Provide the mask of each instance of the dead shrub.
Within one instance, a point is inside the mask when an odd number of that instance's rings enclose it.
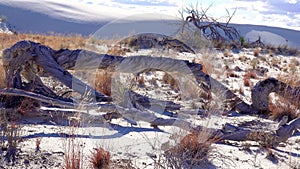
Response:
[[[284,83],[289,85],[293,87],[300,86],[300,76],[296,74],[287,76],[282,74],[280,75],[278,75],[277,78],[278,80],[284,82]]]
[[[130,49],[119,47],[121,46],[115,46],[117,45],[114,46],[106,52],[108,53],[106,54],[112,55],[125,56],[126,54],[126,52],[130,52]]]
[[[6,87],[5,80],[5,71],[2,65],[2,61],[1,59],[0,68],[0,88],[5,88]]]
[[[92,154],[92,156],[90,160],[91,166],[92,164],[93,169],[109,169],[110,163],[110,154],[107,150],[106,152],[103,148],[97,148]]]
[[[243,80],[244,82],[244,86],[249,86],[247,87],[251,86],[250,78],[251,79],[256,79],[257,77],[256,73],[252,71],[248,71],[250,72],[245,73]]]
[[[20,126],[17,124],[16,117],[15,118],[17,112],[15,111],[8,113],[4,110],[0,110],[0,159],[2,159],[2,155],[5,160],[2,162],[9,164],[15,164],[16,162],[19,151],[20,151],[19,144],[22,141],[20,137]],[[8,120],[10,119],[14,119],[12,121]]]
[[[172,76],[167,73],[166,72],[162,78],[162,81],[167,84],[169,84],[174,91],[179,91],[179,87],[176,81]]]
[[[257,77],[256,73],[252,71],[248,71],[250,72],[245,73],[244,78],[252,79],[256,79]]]
[[[253,52],[253,55],[256,57],[258,57],[262,49],[260,47],[256,47]]]
[[[231,71],[230,71],[226,73],[228,79],[228,77],[240,78],[239,77],[239,76],[233,72]]]
[[[250,84],[250,79],[249,78],[245,78],[244,76],[244,86],[245,86],[249,87],[251,83]]]
[[[82,164],[83,156],[81,147],[79,141],[77,140],[76,127],[70,126],[69,127],[70,131],[69,135],[66,139],[66,142],[64,146],[64,167],[62,168],[67,169],[80,169],[82,168]]]
[[[232,57],[233,55],[230,51],[226,49],[223,53],[224,57]]]
[[[140,76],[138,79],[138,86],[141,87],[145,87],[145,81],[144,76]]]
[[[165,152],[166,159],[167,165],[171,168],[185,168],[202,167],[206,168],[209,163],[208,157],[209,157],[212,150],[211,145],[218,139],[212,138],[208,131],[201,131],[200,133],[196,132],[191,132],[193,133],[188,134],[180,140],[178,144],[171,148],[166,151]]]
[[[103,94],[108,95],[106,96],[111,96],[111,84],[112,72],[104,71],[99,71],[96,73],[95,82],[95,86],[96,90],[97,90]]]
[[[298,117],[299,117],[299,114],[297,108],[299,103],[296,103],[296,105],[294,105],[285,99],[281,97],[280,96],[278,100],[277,98],[274,102],[270,102],[268,107],[270,112],[270,119],[275,120],[281,120],[283,116],[288,116],[289,121]]]

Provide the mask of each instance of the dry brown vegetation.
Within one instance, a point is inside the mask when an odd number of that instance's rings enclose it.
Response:
[[[271,102],[269,105],[270,115],[270,119],[274,120],[278,120],[282,119],[283,116],[288,116],[289,120],[291,120],[296,118],[300,115],[299,114],[297,111],[297,106],[296,106],[292,104],[283,98],[281,97],[273,103]]]
[[[172,76],[166,73],[165,73],[163,77],[162,78],[163,82],[170,85],[170,86],[173,90],[178,91],[179,89],[178,83],[176,81]]]
[[[181,139],[178,144],[173,147],[165,152],[167,163],[169,167],[174,168],[185,168],[188,166],[192,168],[195,167],[202,167],[206,168],[209,164],[209,160],[208,159],[211,155],[212,149],[211,145],[217,141],[217,139],[215,138],[210,138],[210,133],[206,131],[202,131],[198,133],[194,132],[188,134]]]
[[[111,96],[111,82],[112,74],[113,74],[112,72],[102,71],[98,71],[95,78],[95,86],[96,90],[97,90],[104,94],[108,96]]]
[[[275,99],[274,102],[270,102],[269,108],[270,112],[270,118],[274,120],[282,119],[281,118],[285,115],[289,117],[289,120],[295,119],[295,118],[299,117],[298,107],[299,103],[296,101],[299,101],[299,98],[293,101],[295,101],[294,103],[290,102],[283,98],[278,96],[278,99]],[[300,86],[300,79],[298,75],[290,75],[288,76],[284,75],[280,75],[276,78],[279,80],[293,87],[295,87]],[[284,97],[288,97],[290,96],[286,96]]]
[[[124,48],[123,48],[120,46],[116,46],[118,45],[114,46],[107,51],[107,54],[113,55],[124,56],[126,55],[126,52],[130,52],[130,49]]]
[[[244,86],[249,86],[247,87],[251,86],[250,78],[251,79],[256,79],[257,77],[258,76],[254,73],[256,72],[250,71],[246,73],[245,74],[243,79],[244,81]]]
[[[29,40],[43,44],[52,48],[56,50],[63,48],[74,49],[83,48],[86,44],[88,38],[78,34],[72,34],[68,35],[58,34],[51,33],[50,35],[36,34],[11,34],[13,35],[7,34],[0,34],[0,41],[1,47],[0,45],[0,50],[3,50],[10,47],[16,43],[17,42],[23,40]]]
[[[94,152],[93,152],[92,156],[90,160],[90,161],[92,165],[93,169],[108,169],[110,164],[110,154],[107,150],[106,152],[103,148],[99,148],[94,150],[96,151]]]

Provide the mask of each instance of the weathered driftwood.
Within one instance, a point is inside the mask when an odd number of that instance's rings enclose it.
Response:
[[[8,89],[4,89],[0,90],[0,94],[8,97],[19,96],[37,100],[57,106],[62,107],[66,107],[99,108],[99,111],[118,111],[125,118],[134,121],[145,121],[155,125],[174,125],[189,130],[194,128],[191,124],[181,119],[176,118],[168,119],[159,118],[147,109],[151,110],[152,104],[170,110],[177,110],[181,107],[171,102],[162,101],[145,97],[118,87],[122,86],[118,80],[118,73],[132,73],[136,75],[149,70],[160,70],[172,74],[177,74],[185,79],[177,79],[182,86],[195,84],[199,87],[208,92],[218,92],[224,95],[224,101],[229,100],[230,108],[239,112],[251,114],[267,110],[268,101],[268,97],[271,92],[276,92],[280,95],[284,96],[288,95],[293,97],[286,98],[294,101],[296,100],[295,104],[299,103],[299,88],[292,88],[283,83],[271,78],[263,81],[257,84],[252,91],[252,99],[253,105],[249,105],[236,96],[233,92],[219,82],[203,72],[201,64],[191,63],[184,60],[177,60],[169,58],[164,58],[141,56],[129,57],[125,58],[118,56],[106,55],[83,50],[70,50],[64,49],[56,51],[48,47],[29,41],[21,41],[3,52],[3,64],[6,71],[6,82]],[[84,69],[105,69],[116,72],[113,95],[114,98],[103,95],[90,86],[71,75],[66,69],[73,69],[77,70]],[[56,78],[64,84],[82,95],[86,95],[86,93],[93,93],[96,101],[114,101],[113,104],[103,104],[93,103],[89,104],[75,103],[68,102],[59,97],[50,89],[45,86],[37,75],[38,67],[42,68],[46,73]],[[225,128],[221,130],[217,130],[211,129],[213,135],[217,135],[222,140],[226,139],[233,140],[247,140],[252,139],[261,140],[266,139],[260,135],[266,134],[265,132],[259,132],[232,127],[234,130],[228,130]],[[279,142],[285,140],[293,134],[300,126],[300,120],[297,119],[289,124],[281,127],[273,134],[267,134],[271,138],[276,138]],[[198,130],[210,130],[200,126]],[[27,80],[27,84],[23,82],[21,76]],[[143,105],[142,109],[135,104]]]
[[[283,97],[296,106],[300,107],[300,103],[299,105],[300,99],[300,87],[292,87],[274,78],[268,78],[268,79],[261,81],[256,84],[252,90],[251,94],[252,100],[252,107],[260,111],[266,111],[268,110],[269,100],[269,95],[274,92],[279,95]]]
[[[187,45],[177,39],[172,38],[172,37],[161,34],[151,33],[141,33],[143,34],[139,34],[128,37],[120,41],[119,44],[128,47],[135,49],[151,49],[151,48],[167,50],[171,49],[180,52],[184,52],[195,53],[193,49],[192,49]]]
[[[103,96],[89,86],[85,86],[86,84],[79,83],[75,77],[72,86],[72,76],[67,71],[61,68],[75,70],[84,70],[107,69],[116,72],[121,72],[139,74],[146,71],[155,69],[171,73],[176,73],[182,75],[186,79],[195,80],[201,88],[207,91],[213,88],[216,91],[224,94],[224,99],[230,101],[231,107],[242,113],[254,113],[253,109],[239,98],[230,90],[219,82],[203,72],[201,64],[193,63],[183,60],[176,60],[171,58],[153,57],[143,56],[127,57],[115,56],[104,54],[98,54],[93,52],[82,50],[73,50],[63,49],[55,51],[47,47],[43,47],[48,50],[48,56],[34,54],[36,58],[44,58],[39,60],[44,60],[44,64],[42,61],[40,67],[49,67],[48,62],[53,62],[53,59],[46,59],[51,54],[55,61],[52,67],[59,67],[59,72],[65,72],[66,75],[60,73],[56,74],[56,70],[44,70],[48,73],[53,72],[54,76],[69,87],[82,94],[88,90],[102,98]],[[6,51],[4,51],[4,57],[15,58],[18,52],[8,53],[8,52],[17,50],[22,53],[32,53],[32,51],[39,50],[41,45],[37,43],[26,41],[21,41]],[[166,108],[170,107],[174,107],[174,103],[169,106],[167,103]],[[27,45],[32,47],[23,48]],[[10,62],[4,60],[5,63]]]

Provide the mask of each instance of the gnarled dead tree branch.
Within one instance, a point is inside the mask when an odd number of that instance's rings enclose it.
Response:
[[[229,25],[229,24],[236,12],[236,9],[231,15],[227,9],[226,12],[227,12],[226,21],[223,23],[221,22],[217,19],[208,15],[207,13],[209,9],[211,6],[205,9],[201,7],[199,11],[198,6],[194,7],[193,6],[191,7],[187,7],[182,13],[182,18],[184,13],[188,14],[185,18],[183,29],[186,24],[187,23],[191,23],[198,29],[199,29],[204,37],[214,42],[221,41],[226,42],[231,41],[235,42],[240,37],[238,32],[234,27]]]
[[[190,131],[194,126],[187,122],[179,118],[171,118],[169,119],[159,118],[153,113],[149,111],[153,105],[160,106],[166,111],[180,110],[180,105],[167,101],[158,100],[140,95],[132,91],[121,89],[121,93],[117,93],[117,97],[122,96],[115,100],[112,97],[106,96],[73,76],[65,69],[104,69],[116,72],[138,74],[148,70],[160,70],[169,73],[175,73],[189,77],[182,81],[189,80],[203,90],[209,92],[215,92],[211,89],[217,89],[218,92],[224,93],[225,98],[230,104],[230,110],[234,110],[241,113],[252,114],[267,110],[268,101],[268,97],[271,92],[275,92],[291,100],[297,105],[299,102],[299,87],[293,88],[273,78],[267,79],[258,83],[252,91],[252,105],[247,104],[226,87],[202,71],[202,65],[183,60],[179,60],[168,58],[142,56],[124,57],[101,54],[83,50],[71,50],[63,49],[56,51],[40,44],[28,41],[21,41],[3,52],[3,63],[6,73],[6,79],[7,89],[1,89],[0,94],[8,98],[21,96],[22,97],[41,101],[55,106],[64,107],[80,106],[85,109],[95,108],[99,111],[118,111],[122,117],[135,121],[145,121],[155,125],[172,125],[183,128]],[[198,127],[197,130],[211,130],[213,134],[218,135],[221,140],[227,139],[232,140],[245,140],[254,139],[261,140],[265,139],[262,135],[266,134],[272,138],[276,138],[280,142],[285,140],[289,137],[299,128],[300,120],[296,119],[287,125],[282,126],[270,134],[263,132],[259,132],[231,126],[230,131],[225,126],[222,130],[210,129],[203,127]],[[96,99],[96,103],[74,103],[59,97],[52,90],[45,86],[38,75],[38,67],[42,68],[46,73],[54,77],[71,89],[83,95],[87,93],[93,93]],[[109,102],[110,104],[97,103],[98,102]],[[142,109],[136,105],[143,105]],[[27,82],[22,81],[23,77]],[[94,64],[94,68],[89,66]],[[120,89],[115,88],[116,92]]]

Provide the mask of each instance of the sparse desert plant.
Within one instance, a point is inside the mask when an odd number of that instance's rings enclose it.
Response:
[[[288,116],[289,121],[290,120],[300,117],[299,104],[299,102],[300,98],[294,99],[292,102],[285,99],[290,97],[288,92],[287,91],[284,97],[279,96],[275,98],[277,99],[273,99],[273,102],[270,102],[269,105],[270,114],[270,118],[274,120],[279,120],[284,116]],[[299,77],[298,75],[293,75],[289,76],[279,75],[277,78],[281,81],[291,86],[292,87],[296,87],[300,86],[300,82]]]
[[[90,157],[90,162],[91,164],[93,169],[108,169],[110,165],[110,161],[112,159],[110,159],[111,157],[109,152],[104,150],[103,148],[96,148],[92,154],[91,159]]]
[[[0,88],[2,88],[6,87],[5,82],[5,73],[4,69],[2,65],[2,60],[1,58],[0,69]]]
[[[139,76],[138,79],[138,86],[141,87],[145,87],[145,81],[144,76]]]
[[[249,87],[251,85],[250,80],[249,78],[244,78],[246,77],[243,78],[244,86]]]
[[[240,43],[240,46],[243,47],[244,47],[245,43],[245,39],[242,35],[239,39]]]
[[[300,78],[298,74],[290,75],[287,76],[283,74],[280,75],[279,76],[278,74],[277,79],[289,85],[294,87],[299,86],[300,86]]]
[[[233,77],[238,78],[239,76],[232,71],[229,71],[226,73],[227,77]]]
[[[126,52],[130,52],[130,49],[124,48],[123,48],[120,46],[116,45],[114,46],[107,51],[107,54],[121,56],[125,56],[126,54]]]
[[[172,89],[178,92],[179,91],[179,87],[177,82],[176,81],[170,74],[166,73],[165,73],[162,78],[163,82],[170,85]]]
[[[293,105],[293,104],[289,102],[285,99],[281,97],[278,97],[278,99],[275,99],[274,102],[270,102],[269,104],[270,118],[273,120],[281,120],[283,116],[287,116],[289,120],[289,121],[296,118],[300,116],[298,109],[298,107],[297,109],[299,103],[296,103],[296,105]]]
[[[247,59],[248,58],[244,55],[240,55],[238,59],[243,62],[245,62]]]
[[[288,64],[289,70],[290,71],[292,75],[296,73],[296,72],[300,70],[299,67],[299,62],[296,58],[292,58],[294,59],[291,59],[289,65]]]
[[[41,138],[37,138],[36,141],[36,145],[35,150],[36,152],[40,151]]]
[[[223,53],[223,54],[225,57],[229,57],[233,56],[231,52],[227,49],[225,49]]]
[[[257,65],[259,64],[259,60],[256,58],[255,58],[251,60],[250,64],[252,67],[252,69],[257,69]]]
[[[279,64],[280,62],[281,64],[281,60],[277,58],[273,58],[271,61],[271,64],[274,66]]]
[[[96,73],[95,82],[95,86],[96,90],[97,90],[102,93],[108,96],[111,96],[111,88],[112,78],[111,80],[112,76],[112,72],[103,71],[99,71]]]
[[[245,86],[251,86],[250,78],[251,79],[256,79],[257,77],[256,73],[252,71],[247,71],[249,72],[246,72],[243,79],[244,85]]]
[[[66,139],[65,142],[66,140],[64,147],[64,169],[81,169],[82,167],[83,156],[82,151],[80,144],[76,135],[76,130],[77,128],[69,125],[70,133]]]
[[[0,22],[6,22],[7,21],[7,17],[3,15],[1,15],[0,18]]]
[[[212,147],[210,146],[218,139],[212,138],[211,139],[211,134],[206,131],[202,131],[198,133],[197,132],[193,132],[185,136],[173,147],[169,149],[165,152],[166,161],[168,168],[175,168],[173,169],[182,168],[192,168],[196,167],[204,168],[208,167],[209,163],[210,152],[212,151]]]
[[[86,47],[86,43],[88,40],[88,38],[83,36],[79,34],[71,34],[67,35],[61,34],[56,34],[52,33],[52,34],[45,35],[41,34],[0,34],[0,50],[4,50],[4,49],[8,48],[17,42],[23,40],[29,40],[47,45],[56,50],[63,48],[73,49],[84,48]]]
[[[244,89],[245,88],[241,87],[239,89],[239,94],[245,95],[244,94]]]
[[[253,55],[256,57],[258,57],[262,49],[263,48],[257,47],[256,47],[253,52]]]
[[[1,146],[0,155],[0,159],[1,159],[3,154],[6,162],[14,164],[16,160],[16,158],[18,151],[18,147],[20,140],[21,142],[20,135],[20,126],[19,126],[14,118],[16,111],[13,111],[7,114],[7,113],[3,108],[0,112],[0,118],[1,116],[0,125],[0,140]],[[5,155],[4,156],[4,151],[6,151]],[[11,120],[11,121],[9,120],[10,118]]]
[[[250,79],[256,79],[257,77],[256,73],[253,71],[249,71],[245,73],[244,77]]]

